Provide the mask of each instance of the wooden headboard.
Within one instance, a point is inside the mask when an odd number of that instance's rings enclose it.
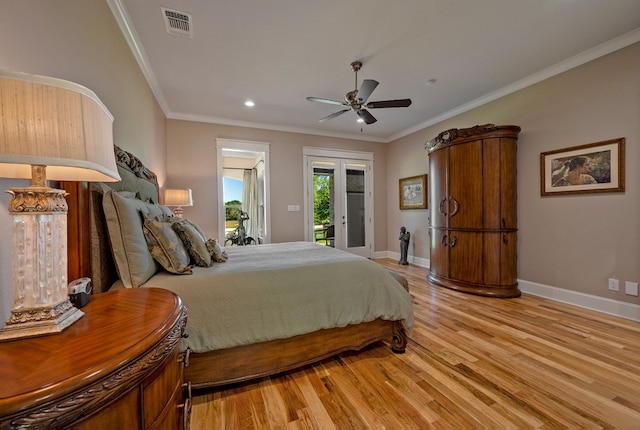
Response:
[[[102,199],[105,189],[109,188],[118,191],[134,191],[140,199],[159,203],[159,187],[156,176],[152,171],[145,167],[141,160],[132,154],[114,145],[114,151],[121,181],[111,183],[61,182],[60,187],[68,192],[67,201],[69,206],[68,225],[68,279],[73,280],[82,277],[88,277],[92,279],[94,293],[107,291],[118,278],[109,243],[105,220],[102,208]]]

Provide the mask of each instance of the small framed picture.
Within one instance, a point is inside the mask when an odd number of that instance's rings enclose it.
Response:
[[[625,138],[610,140],[541,153],[541,196],[594,193],[611,192],[623,192],[625,188]]]
[[[399,179],[399,201],[401,210],[410,209],[427,209],[427,174]]]

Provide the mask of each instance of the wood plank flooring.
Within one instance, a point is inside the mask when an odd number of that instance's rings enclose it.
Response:
[[[191,424],[192,429],[464,429],[488,428],[509,429],[640,429],[640,323],[627,320],[528,295],[515,299],[484,298],[455,292],[426,283],[427,269],[417,266],[400,266],[393,260],[383,259],[376,262],[404,274],[409,280],[416,322],[406,353],[396,356],[384,342],[357,352],[344,354],[301,369],[248,383],[219,388],[194,397]]]

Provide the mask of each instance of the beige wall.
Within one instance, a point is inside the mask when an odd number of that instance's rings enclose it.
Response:
[[[640,158],[640,44],[635,44],[426,129],[392,143],[387,158],[388,202],[397,199],[397,178],[428,172],[424,143],[448,128],[461,128],[487,123],[519,125],[522,129],[518,143],[518,221],[519,225],[518,248],[518,276],[522,280],[638,304],[640,298],[624,295],[624,281],[640,282],[640,201],[638,165]],[[626,137],[626,192],[620,193],[544,197],[540,196],[540,152],[612,139]],[[389,204],[389,249],[399,252],[396,231],[390,227],[404,224],[413,234],[415,256],[428,259],[427,211],[399,211],[396,204]],[[621,279],[621,291],[617,293],[607,291],[607,278]]]
[[[304,212],[287,212],[288,205],[304,205],[303,174],[303,146],[374,152],[374,191],[375,242],[374,251],[387,250],[386,155],[388,144],[315,136],[302,134],[175,120],[169,120],[167,130],[168,151],[167,184],[171,187],[192,187],[195,206],[184,209],[185,214],[201,226],[208,235],[217,236],[217,201],[216,138],[222,138],[270,143],[271,197],[271,242],[304,241]]]
[[[94,91],[114,116],[114,141],[120,146],[136,154],[157,173],[163,183],[166,175],[165,118],[146,82],[105,0],[11,1],[5,0],[0,18],[0,68],[60,78],[81,84]],[[11,304],[11,261],[11,242],[10,219],[7,208],[10,197],[2,191],[0,198],[0,325],[4,325]],[[0,179],[0,190],[28,185],[29,181]]]

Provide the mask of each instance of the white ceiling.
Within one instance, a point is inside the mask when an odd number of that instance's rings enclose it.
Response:
[[[167,117],[200,121],[387,142],[633,43],[640,41],[640,0],[268,0],[107,0]],[[330,121],[319,123],[319,119],[339,110],[340,106],[308,102],[306,96],[343,100],[345,93],[354,89],[355,77],[349,63],[359,59],[365,64],[358,75],[358,86],[364,78],[381,82],[368,101],[404,98],[412,98],[411,107],[370,110],[379,121],[371,125],[357,124],[354,112],[348,112]],[[165,29],[161,6],[188,13],[192,16],[194,38],[171,35]],[[257,106],[248,109],[243,102],[252,99]],[[436,79],[435,85],[426,85],[429,79]]]

